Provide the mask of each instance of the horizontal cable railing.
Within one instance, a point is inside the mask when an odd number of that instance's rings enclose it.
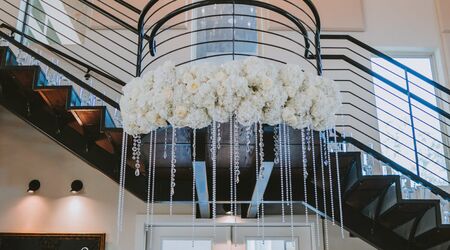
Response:
[[[121,127],[121,118],[118,103],[110,98],[111,94],[99,91],[93,83],[91,79],[96,72],[92,72],[92,75],[86,75],[80,70],[81,77],[76,76],[66,70],[67,66],[57,57],[50,57],[52,54],[47,54],[44,47],[38,47],[30,48],[24,45],[0,31],[0,39],[5,43],[0,46],[8,46],[11,50],[15,52],[15,62],[20,66],[38,66],[45,78],[40,80],[38,87],[71,86],[72,90],[70,104],[72,108],[101,107],[105,107],[105,126],[108,128],[114,128]],[[116,90],[112,89],[109,91],[121,94]]]
[[[19,30],[35,39],[79,60],[113,77],[126,81],[134,76],[135,70],[137,37],[136,20],[140,15],[119,1],[71,1],[67,0],[61,1],[40,0],[36,1],[22,0],[18,1],[6,0],[1,5],[0,14],[1,12],[0,22],[4,23]],[[118,15],[118,11],[129,16],[129,19]],[[24,42],[29,43],[26,39]]]
[[[449,152],[450,148],[448,141],[449,137],[450,115],[448,111],[448,89],[388,56],[349,36],[322,35],[324,74],[332,78],[339,84],[344,101],[341,110],[337,116],[337,126],[343,138],[353,144],[361,150],[368,152],[378,160],[391,167],[431,190],[446,200],[450,200],[450,196],[446,189],[450,184]]]

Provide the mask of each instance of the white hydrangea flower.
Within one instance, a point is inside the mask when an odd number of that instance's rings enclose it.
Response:
[[[272,125],[276,125],[284,122],[296,129],[300,129],[310,126],[316,130],[323,130],[332,126],[334,122],[334,116],[341,103],[340,93],[334,81],[309,73],[304,73],[300,66],[291,64],[279,65],[254,57],[250,57],[243,60],[229,62],[219,65],[209,63],[188,65],[177,67],[171,62],[167,62],[153,71],[149,71],[142,76],[131,80],[123,89],[123,95],[120,101],[124,130],[130,134],[146,134],[153,130],[170,125],[177,127],[186,127],[199,129],[209,126],[213,120],[221,123],[228,122],[230,115],[235,114],[238,122],[244,126],[249,126],[257,122]]]

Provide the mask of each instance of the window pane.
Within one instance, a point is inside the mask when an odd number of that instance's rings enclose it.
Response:
[[[388,157],[414,173],[417,173],[414,150],[413,131],[411,125],[414,124],[414,130],[419,163],[419,167],[420,176],[429,181],[437,185],[445,185],[448,178],[447,172],[445,169],[446,164],[444,147],[441,129],[441,124],[438,113],[427,107],[414,99],[411,100],[411,113],[409,109],[407,96],[398,91],[381,81],[375,79],[374,83],[379,86],[375,86],[376,102],[378,109],[377,113],[379,120],[380,140],[382,144],[382,152]],[[438,103],[434,87],[418,78],[410,74],[405,75],[404,71],[397,67],[380,58],[374,58],[372,61],[372,68],[377,73],[406,90],[409,87],[411,93],[433,105],[438,107]],[[433,79],[433,72],[430,58],[396,58],[400,63],[404,64],[431,79]],[[414,115],[411,121],[410,113]]]
[[[196,46],[196,57],[199,58],[224,53],[233,53],[233,44],[231,41],[233,37],[232,29],[233,25],[233,18],[231,14],[233,13],[233,6],[229,4],[217,4],[219,5],[206,6],[198,9],[196,15],[201,18],[196,22],[196,30],[203,30],[198,32],[197,33],[197,43],[202,43],[212,41],[217,41],[217,42],[201,44]],[[256,31],[248,30],[251,29],[256,29],[257,25],[256,18],[253,17],[256,13],[255,7],[244,5],[235,5],[235,14],[244,14],[247,16],[235,16],[235,31],[234,38],[240,42],[234,42],[234,49],[235,53],[239,53],[255,55],[257,51],[257,44],[255,43],[258,39]],[[251,41],[249,42],[241,42],[243,41]],[[211,29],[213,28],[220,28],[218,29]]]
[[[193,240],[195,241],[189,240],[163,240],[162,243],[162,250],[175,250],[186,249],[199,250],[211,250],[212,248],[212,244],[211,240]]]

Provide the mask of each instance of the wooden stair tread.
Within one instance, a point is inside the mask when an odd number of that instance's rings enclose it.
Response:
[[[72,87],[70,86],[51,86],[47,87],[38,88],[34,91],[37,91],[49,106],[55,109],[60,110],[65,110],[71,103],[71,98],[70,96],[72,91]]]
[[[344,198],[346,203],[353,207],[357,209],[362,209],[366,206],[377,197],[388,187],[398,179],[398,176],[362,176],[346,193]]]
[[[393,206],[378,216],[378,220],[381,224],[389,228],[394,228],[411,220],[412,219],[422,215],[428,209],[440,203],[436,200],[402,200],[398,202]]]

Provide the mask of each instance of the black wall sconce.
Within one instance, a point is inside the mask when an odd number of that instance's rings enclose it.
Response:
[[[80,192],[83,188],[83,182],[79,180],[76,180],[71,183],[71,188],[70,192],[74,194],[76,194]]]
[[[41,185],[39,180],[33,180],[29,182],[28,188],[27,192],[30,194],[34,194],[38,189],[39,191],[40,185]]]

